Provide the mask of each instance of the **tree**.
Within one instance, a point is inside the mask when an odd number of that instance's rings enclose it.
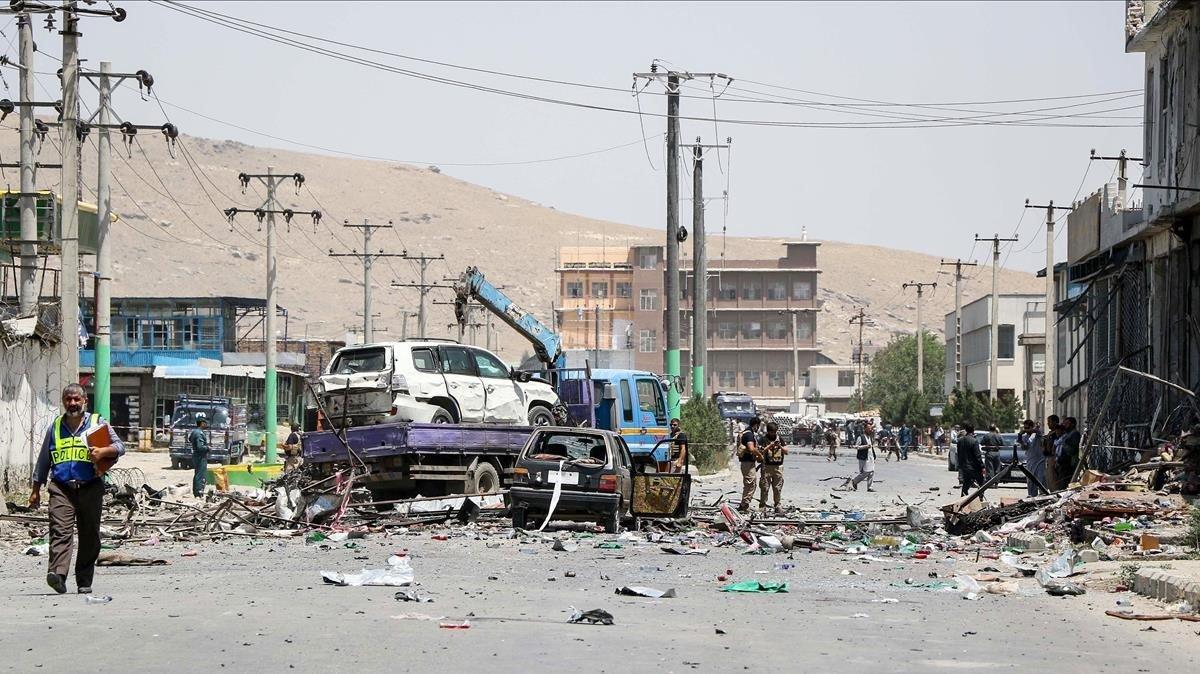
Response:
[[[924,426],[929,424],[929,401],[942,399],[942,383],[944,375],[945,351],[944,346],[932,333],[924,332],[924,391],[917,391],[917,343],[915,335],[902,335],[894,337],[874,358],[864,384],[863,396],[866,407],[879,408],[881,419],[890,424],[910,423]]]
[[[681,407],[680,422],[682,429],[688,436],[690,456],[689,460],[701,474],[710,474],[725,467],[729,459],[727,430],[721,419],[718,408],[711,398],[702,396],[693,396]]]
[[[985,430],[994,424],[1003,432],[1015,432],[1023,419],[1023,406],[1013,395],[1000,395],[994,403],[981,393],[976,393],[968,386],[965,391],[955,390],[944,410],[944,422],[951,424],[971,423],[977,430]]]

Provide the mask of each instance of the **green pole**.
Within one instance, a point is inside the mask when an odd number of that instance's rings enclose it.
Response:
[[[277,412],[276,407],[277,391],[276,370],[273,362],[266,369],[264,397],[265,412],[264,416],[266,428],[266,464],[275,463],[277,459]]]
[[[692,367],[692,391],[694,397],[704,397],[705,391],[704,382],[705,384],[705,367],[697,365]]]
[[[666,352],[666,373],[672,384],[669,388],[668,393],[668,404],[669,418],[674,418],[679,416],[680,403],[680,393],[678,387],[674,384],[679,381],[680,371],[680,349],[671,349]]]
[[[97,340],[95,345],[94,394],[95,412],[106,419],[110,419],[111,381],[111,347],[107,340]]]

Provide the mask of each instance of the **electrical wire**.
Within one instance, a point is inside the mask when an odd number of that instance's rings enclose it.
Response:
[[[203,10],[185,5],[164,3],[155,1],[161,6],[216,25],[312,53],[345,62],[425,81],[525,100],[582,109],[628,114],[639,114],[636,110],[618,108],[498,88],[424,73],[369,60],[261,30],[223,18]],[[912,123],[873,126],[869,128],[916,128],[985,125],[1042,126],[1048,127],[1105,128],[1141,125],[1111,124],[1083,124],[1075,122],[1051,122],[1051,120],[1072,118],[1079,115],[1052,115],[1023,120],[998,120],[954,121],[952,117],[943,121],[922,119]],[[862,128],[864,123],[843,123],[750,119],[724,119],[719,121],[730,124],[792,128]],[[680,120],[710,121],[706,118],[678,116]],[[666,116],[658,113],[648,113],[658,117]]]

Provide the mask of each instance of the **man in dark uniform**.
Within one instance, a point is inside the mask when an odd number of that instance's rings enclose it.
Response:
[[[965,496],[969,493],[972,486],[983,486],[983,460],[980,453],[980,443],[974,434],[974,426],[966,422],[963,426],[963,432],[959,437],[956,448],[957,456],[957,463],[961,476],[961,495]]]
[[[37,508],[41,501],[41,485],[49,483],[49,570],[46,583],[60,594],[65,593],[73,546],[73,536],[77,533],[80,542],[74,568],[78,594],[91,594],[96,560],[101,550],[100,529],[104,489],[102,475],[125,451],[124,445],[111,428],[98,414],[85,414],[86,396],[80,384],[69,384],[63,389],[62,400],[65,413],[55,419],[45,435],[36,465],[29,502],[30,507]],[[89,447],[89,432],[97,430],[103,425],[108,428],[104,445],[94,444]]]
[[[685,464],[688,459],[688,436],[681,428],[679,418],[673,418],[670,423],[670,435],[671,441],[670,446],[671,450],[668,463],[664,472],[683,472]],[[659,470],[663,470],[662,465]]]
[[[207,428],[208,424],[206,415],[201,412],[196,414],[196,427],[189,433],[188,444],[192,451],[193,475],[192,492],[194,497],[201,498],[204,494],[209,452],[209,442]]]
[[[762,456],[758,448],[757,431],[761,423],[760,419],[756,417],[750,420],[749,426],[741,435],[738,442],[738,456],[743,482],[742,498],[738,508],[740,512],[748,512],[751,506],[758,477],[757,468],[757,463],[761,460]]]

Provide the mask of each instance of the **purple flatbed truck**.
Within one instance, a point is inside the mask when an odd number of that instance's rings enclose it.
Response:
[[[302,438],[302,457],[321,474],[330,474],[360,460],[369,467],[370,472],[360,481],[379,500],[417,496],[438,496],[460,493],[470,494],[495,492],[511,483],[512,469],[518,455],[533,431],[533,427],[480,424],[387,423],[348,428],[343,431],[320,431],[305,433]],[[354,458],[347,449],[347,444],[358,458]],[[339,436],[344,432],[345,445]]]

